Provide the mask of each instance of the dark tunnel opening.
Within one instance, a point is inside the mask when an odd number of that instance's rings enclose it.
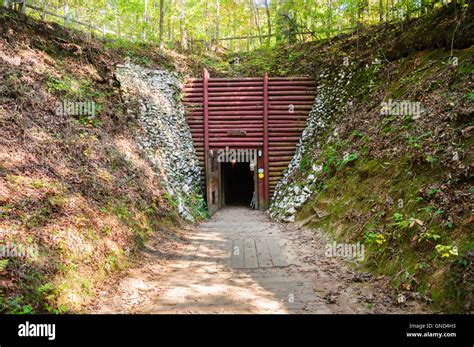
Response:
[[[224,199],[226,205],[231,205],[250,206],[254,191],[254,173],[250,170],[250,166],[249,162],[227,162],[222,164],[222,176],[224,187]]]

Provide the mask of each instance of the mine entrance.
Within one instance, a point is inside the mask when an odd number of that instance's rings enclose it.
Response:
[[[185,108],[186,121],[190,129],[195,150],[201,166],[201,177],[203,190],[206,194],[208,209],[211,215],[225,204],[247,203],[250,192],[248,181],[242,177],[250,177],[247,168],[249,164],[242,162],[233,169],[227,165],[216,165],[216,152],[223,149],[257,149],[258,155],[253,172],[254,176],[255,207],[263,210],[267,208],[279,182],[294,155],[317,92],[315,79],[307,77],[269,77],[266,72],[263,77],[219,78],[210,78],[208,71],[204,69],[202,78],[189,79],[183,87],[183,101]],[[227,186],[223,179],[227,178]]]
[[[222,167],[221,170],[224,200],[225,205],[236,205],[253,207],[255,202],[252,204],[255,198],[254,195],[255,191],[255,181],[254,172],[251,170],[249,162],[230,162],[228,163],[221,163]]]

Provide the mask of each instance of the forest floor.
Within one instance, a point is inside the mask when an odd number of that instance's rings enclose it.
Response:
[[[341,259],[326,256],[326,246],[330,241],[322,232],[301,228],[296,225],[285,225],[273,222],[264,213],[241,207],[233,207],[220,210],[209,220],[194,227],[189,226],[179,232],[181,238],[167,241],[165,246],[162,240],[149,242],[139,263],[135,264],[115,283],[98,293],[98,298],[90,311],[96,313],[404,313],[428,312],[427,308],[415,298],[400,298],[390,287],[386,278],[359,272],[351,265]]]

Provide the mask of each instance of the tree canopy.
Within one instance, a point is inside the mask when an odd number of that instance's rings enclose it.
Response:
[[[50,20],[59,20],[68,25],[75,25],[78,21],[105,36],[137,41],[153,42],[171,48],[185,50],[201,50],[222,48],[233,50],[247,50],[282,42],[292,43],[325,38],[368,24],[380,22],[399,21],[416,17],[444,4],[437,0],[28,0],[28,10],[33,15]]]

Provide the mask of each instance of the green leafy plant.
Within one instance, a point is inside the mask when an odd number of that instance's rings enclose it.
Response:
[[[345,165],[358,159],[359,155],[356,151],[345,156],[342,161],[340,161],[338,166],[340,167]]]
[[[418,240],[418,242],[427,241],[436,241],[440,239],[441,237],[440,235],[433,231],[428,230],[428,231],[425,232],[421,234]]]
[[[383,233],[378,233],[373,231],[369,231],[365,233],[364,237],[364,241],[368,244],[372,244],[381,245],[385,243],[387,241],[385,235],[381,234]]]
[[[415,201],[418,203],[420,203],[424,201],[423,197],[419,197],[419,196],[415,198]]]
[[[453,256],[458,256],[458,250],[456,246],[450,245],[445,245],[439,244],[435,246],[435,249],[439,255],[443,258],[447,258]]]
[[[428,193],[429,196],[431,197],[441,192],[441,189],[437,188],[432,188]]]
[[[6,306],[7,306],[8,313],[21,315],[26,314],[31,314],[35,313],[33,308],[30,304],[26,304],[24,303],[24,299],[21,295],[17,297],[12,299],[7,300]]]
[[[4,271],[5,271],[5,270],[9,263],[9,259],[1,259],[0,262],[0,273]]]
[[[392,217],[393,221],[392,225],[393,225],[401,229],[405,229],[412,228],[416,225],[422,226],[425,223],[421,220],[413,217],[411,217],[407,219],[404,218],[403,214],[399,213],[395,213]]]
[[[46,79],[45,83],[49,91],[50,91],[54,93],[69,93],[72,87],[70,81],[66,80],[58,79],[54,77],[50,76],[49,75]]]

